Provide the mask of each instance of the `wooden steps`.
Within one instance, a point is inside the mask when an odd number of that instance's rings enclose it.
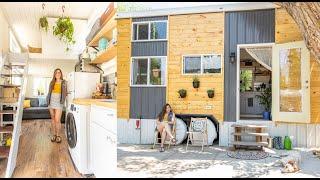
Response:
[[[234,124],[232,125],[231,126],[231,127],[242,128],[267,128],[267,126],[263,125],[253,125],[239,124]]]
[[[267,133],[263,133],[249,132],[243,132],[241,133],[231,133],[231,135],[238,136],[258,136],[263,137],[267,137],[270,135]]]
[[[1,74],[2,77],[23,77],[23,74]]]
[[[7,126],[5,127],[0,127],[0,134],[3,133],[12,133],[13,131],[13,126]]]
[[[0,146],[0,159],[7,158],[8,158],[10,150],[10,147],[8,146]]]
[[[19,68],[21,69],[25,67],[25,65],[19,64],[8,64],[3,66],[6,68],[12,69],[10,68],[14,67]]]
[[[232,145],[236,145],[240,146],[238,145],[249,146],[268,146],[268,142],[253,142],[239,141],[232,141],[231,143]]]
[[[15,110],[2,110],[1,112],[0,110],[0,114],[16,114],[17,111]]]

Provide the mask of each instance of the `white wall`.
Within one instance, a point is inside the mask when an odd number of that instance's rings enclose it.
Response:
[[[26,93],[26,97],[32,97],[33,87],[33,81],[34,77],[52,77],[54,69],[59,68],[62,70],[64,78],[66,78],[68,73],[74,71],[74,67],[76,63],[76,61],[70,60],[51,60],[47,59],[39,60],[30,59],[28,73],[29,71]]]
[[[1,9],[0,10],[0,41],[0,69],[2,65],[2,55],[7,52],[9,51],[9,26],[5,18]]]

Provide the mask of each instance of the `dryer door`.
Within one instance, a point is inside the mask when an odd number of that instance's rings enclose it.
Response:
[[[77,142],[77,132],[75,120],[73,115],[70,111],[67,115],[67,118],[65,124],[66,122],[66,134],[68,143],[70,148],[74,148],[76,146]]]

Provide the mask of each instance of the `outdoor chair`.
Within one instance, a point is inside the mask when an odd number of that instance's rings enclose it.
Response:
[[[191,141],[191,145],[194,146],[199,145],[199,141],[200,143],[201,141],[202,151],[204,150],[204,145],[207,145],[208,147],[208,140],[207,123],[208,119],[206,118],[191,118],[191,120],[189,130],[187,133],[188,134],[186,150],[186,152],[189,145],[189,141]],[[194,134],[199,134],[201,137],[201,139],[197,138],[195,138]]]
[[[154,149],[156,144],[159,145],[161,144],[161,135],[156,126],[154,134],[154,143],[152,148]],[[174,137],[176,138],[176,120],[174,120],[174,122],[172,126],[171,132]],[[164,145],[168,145],[167,148],[168,150],[170,147],[172,142],[171,141],[168,135],[167,135],[165,140]]]

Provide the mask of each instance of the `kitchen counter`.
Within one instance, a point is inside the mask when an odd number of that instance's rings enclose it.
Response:
[[[84,99],[78,98],[80,99],[74,99],[73,102],[74,104],[85,105],[94,105],[101,106],[109,108],[114,109],[116,110],[117,108],[117,104],[116,100],[108,99]]]

